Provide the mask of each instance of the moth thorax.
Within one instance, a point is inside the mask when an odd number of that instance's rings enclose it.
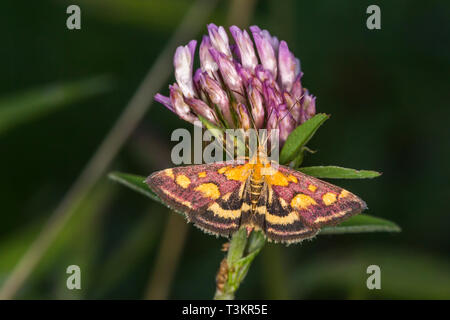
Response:
[[[249,158],[249,162],[252,164],[260,164],[264,165],[269,162],[267,152],[265,148],[261,146],[259,146],[254,152],[250,152]]]
[[[267,153],[265,149],[258,149],[257,156],[258,162],[264,164],[268,162],[268,158]]]

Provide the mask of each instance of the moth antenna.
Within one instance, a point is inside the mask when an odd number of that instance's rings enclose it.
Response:
[[[250,116],[250,119],[252,123],[253,129],[255,130],[256,134],[257,144],[255,152],[257,156],[259,152],[259,147],[261,142],[260,139],[258,129],[256,125],[255,121],[251,112],[251,110],[249,111],[247,107],[247,110]],[[248,143],[247,148],[249,151],[249,157],[250,155],[250,146]]]
[[[279,129],[279,126],[282,120],[290,113],[291,113],[292,109],[298,104],[299,104],[301,99],[302,99],[304,95],[303,94],[300,98],[296,99],[296,101],[288,110],[284,115],[282,118],[277,121],[275,129]],[[267,134],[266,141],[264,142],[267,146],[267,144],[269,138],[269,134]],[[273,107],[268,117],[268,120],[274,109]],[[275,149],[273,148],[271,148],[270,153]]]
[[[247,91],[245,96],[240,93],[233,90],[232,92],[234,92],[246,99],[246,103],[247,102],[245,106],[248,114],[250,118],[251,124],[254,130],[256,131],[257,147],[256,153],[258,153],[258,149],[260,144],[260,140],[257,126],[252,114],[251,109],[251,105],[250,101],[248,97],[248,95]],[[245,136],[244,139],[245,146],[247,149],[249,153],[249,157],[250,155],[250,146]]]
[[[295,103],[290,107],[286,113],[279,121],[280,123],[290,112],[291,114],[292,109],[296,106],[297,103],[300,103],[301,98],[302,99],[304,95],[303,95],[298,99],[297,99]]]
[[[225,137],[225,131],[224,134],[222,134],[221,140],[222,148],[225,152],[231,159],[234,159],[234,157],[232,153],[228,150]],[[210,129],[205,129],[208,130]],[[234,149],[234,146],[233,147]]]

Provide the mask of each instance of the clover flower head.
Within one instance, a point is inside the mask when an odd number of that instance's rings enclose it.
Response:
[[[289,49],[286,41],[280,41],[266,30],[262,30],[257,26],[250,26],[250,30],[253,40],[248,32],[235,26],[230,26],[231,40],[223,27],[210,23],[207,27],[208,35],[203,36],[199,49],[200,67],[194,72],[194,60],[197,41],[193,40],[186,45],[178,47],[174,55],[175,83],[171,85],[169,97],[159,94],[155,94],[155,100],[161,103],[181,118],[191,123],[198,123],[199,116],[221,128],[230,128],[279,129],[280,146],[285,142],[289,134],[298,126],[316,114],[316,100],[301,83],[302,73],[300,67],[300,62]]]

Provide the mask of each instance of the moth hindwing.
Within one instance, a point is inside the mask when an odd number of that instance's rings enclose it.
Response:
[[[323,226],[336,224],[349,217],[366,209],[366,204],[360,198],[346,190],[302,173],[285,166],[278,165],[277,170],[269,174],[262,175],[262,164],[245,163],[234,161],[172,168],[156,172],[147,178],[146,183],[156,193],[172,208],[185,214],[188,220],[204,231],[218,235],[229,236],[243,226],[249,229],[261,229],[270,241],[290,243],[313,237]]]

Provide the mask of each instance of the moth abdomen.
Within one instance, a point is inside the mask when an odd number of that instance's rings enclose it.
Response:
[[[261,179],[255,178],[253,174],[250,178],[250,190],[249,188],[250,200],[252,209],[252,213],[254,213],[256,209],[256,207],[260,198],[262,189],[263,187],[263,180]]]

